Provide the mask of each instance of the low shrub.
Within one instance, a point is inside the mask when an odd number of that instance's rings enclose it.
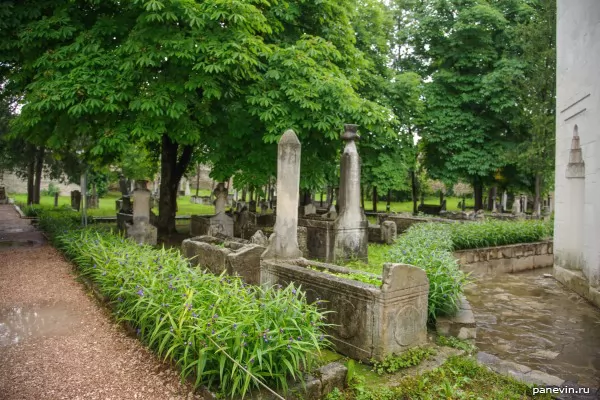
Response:
[[[229,396],[242,395],[259,385],[250,374],[265,383],[286,390],[288,378],[299,378],[303,371],[310,371],[320,351],[328,342],[323,334],[324,316],[315,305],[307,304],[303,292],[291,285],[286,288],[264,288],[246,285],[237,277],[217,276],[189,267],[189,263],[175,250],[158,250],[148,246],[140,246],[122,237],[88,228],[75,230],[72,219],[64,213],[43,212],[40,221],[42,228],[50,232],[57,247],[76,263],[82,274],[96,284],[103,295],[109,298],[118,319],[135,327],[141,340],[161,356],[178,364],[182,372],[182,378],[193,377],[196,385],[205,384],[211,387],[219,386],[222,393]]]
[[[393,245],[389,253],[390,262],[414,265],[425,270],[430,284],[428,306],[428,316],[430,321],[434,321],[438,315],[453,315],[458,309],[460,298],[463,292],[463,287],[467,282],[467,275],[459,269],[458,263],[452,253],[452,242],[448,224],[432,223],[414,224],[402,235],[398,239],[395,245]]]
[[[450,233],[453,250],[470,249],[524,243],[528,243],[540,241],[552,236],[553,227],[551,222],[538,220],[505,221],[491,220],[487,220],[481,222],[450,224]]]
[[[395,373],[402,369],[403,369],[418,365],[424,360],[428,359],[436,353],[434,349],[430,347],[415,347],[407,350],[400,355],[395,355],[387,356],[383,361],[379,362],[373,360],[373,371],[379,375]]]

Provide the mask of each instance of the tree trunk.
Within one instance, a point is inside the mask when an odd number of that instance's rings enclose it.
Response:
[[[35,162],[33,159],[28,163],[27,174],[27,205],[32,205],[34,202],[34,182],[35,166]]]
[[[241,201],[246,202],[247,196],[247,186],[245,186],[242,188],[242,192]]]
[[[386,211],[388,214],[391,210],[391,189],[388,189],[387,196]]]
[[[195,192],[196,199],[199,195],[199,191],[200,173],[200,164],[198,164],[196,168],[196,194]]]
[[[334,190],[333,186],[328,186],[327,189],[327,209],[329,209],[333,203],[333,196]]]
[[[444,193],[441,189],[439,195],[439,201],[441,207],[443,205],[444,197]]]
[[[461,206],[463,213],[466,209],[466,195],[463,195],[462,198],[462,208]]]
[[[373,186],[372,191],[372,196],[373,212],[377,212],[378,195],[376,186]]]
[[[157,219],[157,226],[159,235],[164,236],[168,236],[176,233],[175,220],[177,205],[177,193],[179,184],[182,177],[191,160],[192,150],[192,146],[184,146],[181,157],[178,158],[179,145],[171,140],[167,134],[163,134],[162,140],[161,159],[161,176],[159,206],[159,215]]]
[[[413,206],[413,214],[417,216],[418,210],[418,205],[417,207],[418,199],[418,191],[417,184],[416,173],[414,170],[410,171],[411,177],[411,191]]]
[[[361,186],[361,206],[364,212],[365,209],[364,188],[365,187]]]
[[[539,207],[541,200],[541,193],[542,179],[541,174],[537,173],[535,177],[535,194],[533,206],[533,211],[534,215],[537,215],[538,208],[542,208],[540,207]]]
[[[483,185],[479,180],[475,180],[473,184],[474,192],[474,211],[477,211],[483,209]]]
[[[43,164],[45,152],[45,147],[42,146],[36,153],[35,158],[35,177],[33,193],[33,204],[40,204],[40,200],[41,180],[43,169]]]

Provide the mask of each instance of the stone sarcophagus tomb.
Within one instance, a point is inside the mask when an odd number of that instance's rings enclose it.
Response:
[[[380,361],[390,354],[399,354],[412,347],[424,344],[427,340],[427,315],[429,283],[424,271],[417,267],[400,264],[386,264],[383,270],[381,286],[360,282],[342,276],[358,271],[332,265],[303,259],[291,260],[262,260],[261,281],[263,285],[286,285],[293,283],[305,290],[308,302],[322,301],[321,306],[328,311],[327,323],[332,324],[328,331],[337,351],[351,358],[367,361],[373,359]]]
[[[261,254],[265,251],[265,247],[250,242],[250,241],[218,235],[218,237],[207,235],[184,240],[182,244],[182,254],[189,259],[192,265],[207,269],[211,272],[218,275],[224,272],[230,275],[235,275],[240,276],[245,283],[257,285],[260,284],[260,260]]]

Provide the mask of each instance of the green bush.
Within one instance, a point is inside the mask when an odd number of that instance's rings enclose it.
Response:
[[[52,197],[56,194],[60,194],[60,189],[54,183],[50,182],[47,189],[45,189],[41,190],[41,194],[45,196],[52,196]]]
[[[122,237],[88,228],[79,230],[67,213],[43,212],[39,224],[50,232],[57,247],[76,263],[82,274],[96,284],[103,295],[110,299],[118,319],[136,327],[140,339],[162,357],[176,362],[181,367],[182,377],[193,377],[196,385],[219,386],[222,393],[229,396],[242,395],[259,385],[240,366],[265,383],[286,390],[288,377],[299,378],[303,371],[310,371],[321,349],[329,343],[323,334],[324,316],[315,305],[307,305],[303,292],[292,286],[285,288],[264,288],[246,285],[237,277],[217,276],[190,267],[188,262],[175,250],[157,250],[148,246],[140,246]]]
[[[452,242],[448,224],[434,223],[422,223],[411,226],[397,241],[390,251],[389,256],[391,262],[410,264],[424,269],[430,282],[428,309],[429,320],[434,321],[439,315],[452,315],[458,310],[459,300],[463,292],[463,286],[467,281],[467,276],[459,268],[458,263],[452,252]]]
[[[479,248],[540,241],[552,236],[552,223],[546,221],[534,220],[508,221],[489,220],[481,222],[450,224],[450,232],[453,248],[455,250]]]

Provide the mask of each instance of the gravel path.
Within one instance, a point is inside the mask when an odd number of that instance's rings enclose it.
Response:
[[[124,330],[112,320],[107,310],[97,302],[76,279],[71,266],[55,249],[44,243],[39,233],[32,230],[27,220],[21,219],[11,206],[0,205],[0,399],[7,400],[25,399],[29,400],[62,399],[202,399],[192,393],[189,386],[181,384],[176,370],[163,364],[137,340],[127,335]]]

